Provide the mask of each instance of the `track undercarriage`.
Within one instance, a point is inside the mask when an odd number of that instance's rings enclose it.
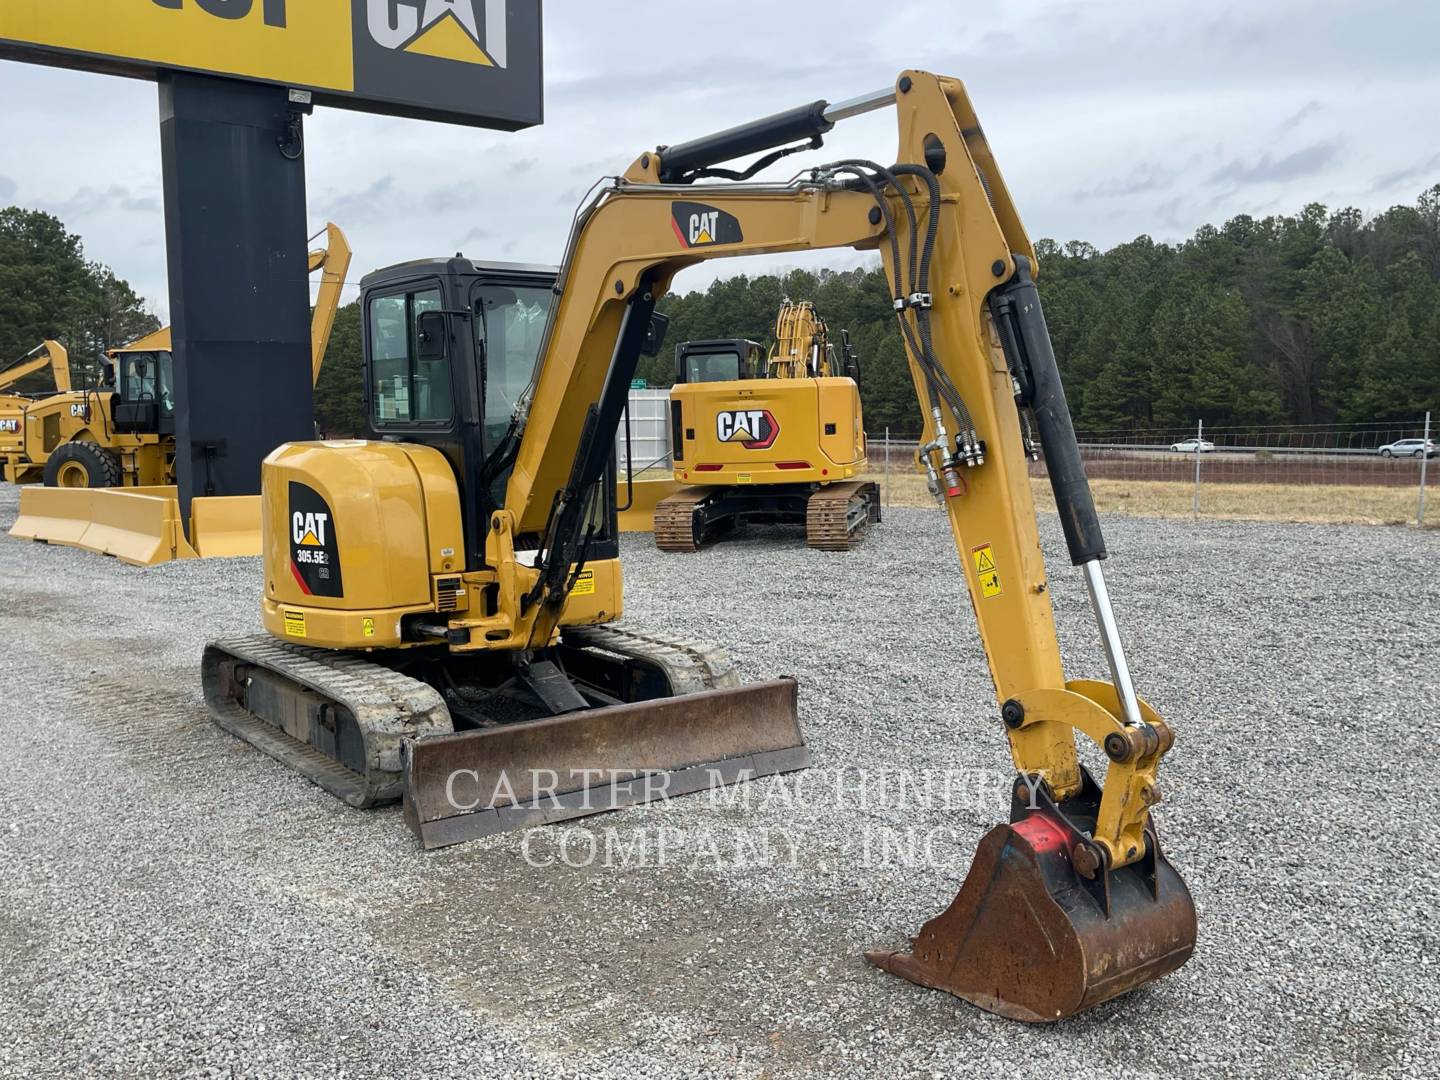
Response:
[[[557,647],[521,656],[404,650],[359,654],[307,647],[261,635],[220,640],[207,645],[202,663],[203,689],[215,722],[356,808],[404,800],[407,819],[427,847],[694,791],[701,788],[808,767],[810,754],[799,732],[793,680],[740,685],[725,654],[612,627],[567,628]]]
[[[807,545],[818,550],[845,551],[861,541],[868,526],[882,520],[878,486],[871,482],[853,481],[822,485],[766,485],[754,487],[690,487],[660,501],[655,508],[654,533],[658,549],[668,552],[692,552],[726,535],[745,522],[805,525]]]

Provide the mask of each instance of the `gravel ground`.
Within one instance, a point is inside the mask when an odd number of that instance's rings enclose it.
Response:
[[[0,632],[8,643],[0,696],[0,1076],[557,1076],[1434,1075],[1438,1072],[1436,786],[1420,773],[1440,717],[1440,534],[1405,529],[1112,519],[1110,579],[1143,691],[1179,733],[1162,775],[1161,832],[1200,909],[1201,944],[1178,974],[1058,1026],[1030,1029],[866,967],[863,948],[898,943],[950,900],[979,835],[1004,815],[1008,764],[989,681],[942,516],[897,509],[860,549],[843,556],[807,551],[788,533],[760,530],[692,557],[660,556],[638,535],[626,548],[629,625],[729,646],[749,677],[795,674],[817,769],[784,782],[749,785],[750,808],[709,805],[704,796],[421,854],[394,809],[354,812],[208,723],[197,689],[198,652],[209,635],[258,629],[259,560],[194,561],[143,571],[82,552],[0,539]],[[1063,560],[1056,519],[1042,521],[1063,648],[1072,675],[1104,676],[1080,581]],[[0,488],[0,526],[14,518],[15,489]],[[612,850],[611,865],[584,865],[590,843]]]

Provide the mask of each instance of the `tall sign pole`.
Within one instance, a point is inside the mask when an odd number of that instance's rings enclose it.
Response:
[[[159,89],[166,242],[176,400],[176,477],[181,520],[188,523],[194,497],[248,494],[260,491],[260,462],[277,444],[314,438],[311,374],[302,104],[281,88],[179,72],[161,76]]]

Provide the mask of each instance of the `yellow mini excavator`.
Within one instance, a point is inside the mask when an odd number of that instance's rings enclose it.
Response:
[[[166,327],[106,353],[107,373],[100,388],[71,390],[68,377],[62,391],[27,402],[15,422],[17,439],[0,443],[5,479],[15,484],[42,481],[46,486],[79,488],[150,487],[174,483],[174,409],[170,328]],[[309,252],[309,272],[323,271],[312,319],[312,376],[317,380],[352,254],[344,235],[337,225],[326,225],[326,247]]]
[[[826,550],[848,550],[881,515],[878,485],[857,479],[866,469],[866,451],[855,355],[844,332],[838,352],[812,302],[783,302],[768,357],[757,343],[740,338],[684,342],[677,347],[675,382],[670,395],[674,478],[683,488],[655,505],[654,538],[660,550],[688,552],[746,522],[804,524],[808,546]]]
[[[454,259],[411,263],[370,274],[361,285],[371,440],[286,444],[271,454],[264,468],[263,635],[211,642],[202,659],[203,688],[214,720],[359,807],[397,798],[425,847],[806,765],[792,680],[738,686],[720,656],[610,625],[622,613],[611,450],[638,358],[662,336],[654,305],[677,272],[709,258],[845,247],[880,253],[927,425],[919,455],[941,493],[1000,703],[994,727],[1005,732],[1017,771],[1008,822],[988,832],[952,905],[922,927],[909,947],[868,953],[876,966],[1021,1021],[1055,1021],[1151,981],[1182,965],[1195,945],[1195,911],[1184,883],[1161,852],[1152,813],[1171,729],[1135,691],[1100,567],[1106,555],[1035,285],[1035,256],[961,82],[910,70],[890,89],[834,105],[821,101],[704,138],[642,154],[579,210],[559,270]],[[1027,473],[1033,415],[1072,562],[1082,569],[1113,681],[1065,679]],[[898,113],[898,163],[844,160],[818,166],[787,182],[748,181],[758,166],[802,142],[813,147],[838,119],[887,106]],[[1103,789],[1077,760],[1076,732],[1096,742],[1108,763]],[[957,677],[943,651],[929,658],[935,681]],[[712,168],[750,153],[765,155],[744,172]]]

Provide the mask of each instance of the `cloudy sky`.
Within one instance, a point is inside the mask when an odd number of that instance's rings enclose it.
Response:
[[[917,67],[964,78],[1032,237],[1088,240],[1104,247],[1144,234],[1171,241],[1237,213],[1289,212],[1310,201],[1379,211],[1440,181],[1440,5],[1430,0],[1086,0],[1011,0],[1003,5],[950,0],[784,4],[761,0],[672,0],[659,6],[550,0],[545,5],[546,123],[533,130],[505,133],[321,109],[307,123],[308,193],[312,228],[332,219],[345,227],[357,254],[352,277],[390,262],[462,250],[470,256],[544,262],[558,259],[573,207],[595,177],[622,170],[644,148],[682,140],[817,98],[836,101],[890,84],[901,68]],[[0,201],[50,210],[84,238],[88,254],[130,280],[162,317],[167,311],[155,87],[148,83],[0,62]],[[881,112],[841,124],[812,162],[851,154],[889,161],[894,152],[893,114]],[[704,287],[711,275],[758,268],[752,261],[689,270],[676,287]],[[834,265],[852,265],[859,256],[845,251],[825,256]],[[788,175],[804,158],[792,158],[770,172]],[[768,267],[797,264],[791,255]]]

